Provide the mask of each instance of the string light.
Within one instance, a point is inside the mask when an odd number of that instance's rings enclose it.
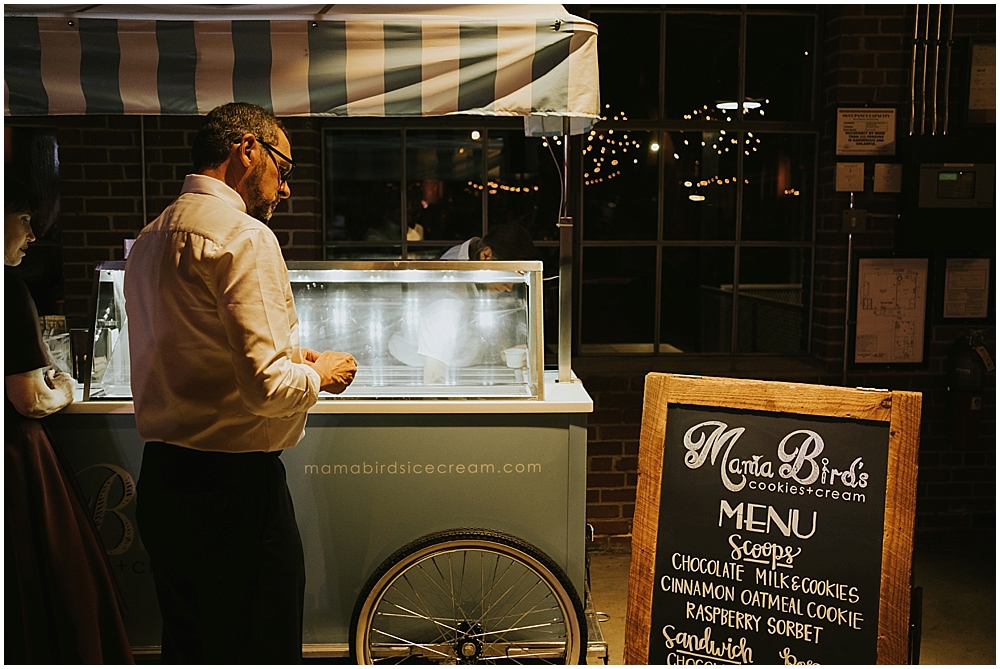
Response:
[[[490,195],[496,195],[500,191],[516,193],[527,193],[539,191],[539,186],[513,186],[493,181],[489,181],[485,186],[469,180],[466,185],[474,190],[483,191],[489,188]]]
[[[584,158],[584,184],[589,186],[604,182],[621,175],[620,163],[625,162],[623,156],[630,151],[639,151],[642,147],[641,142],[630,138],[628,133],[620,130],[617,135],[612,127],[602,132],[591,130],[587,137],[588,145],[580,152]],[[628,118],[624,111],[614,114],[610,112],[610,104],[606,104],[604,120],[610,115],[614,121],[626,122]],[[654,151],[660,147],[652,143],[649,148]],[[637,166],[639,159],[634,158],[632,164]]]

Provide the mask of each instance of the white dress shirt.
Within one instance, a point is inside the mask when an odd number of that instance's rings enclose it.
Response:
[[[125,270],[124,289],[130,344],[131,385],[139,434],[146,441],[161,441],[204,451],[272,451],[292,447],[302,437],[307,410],[318,400],[320,375],[301,361],[298,321],[287,271],[277,240],[270,228],[248,215],[242,197],[222,181],[203,175],[187,175],[179,198],[140,232],[129,254]]]
[[[473,238],[450,248],[440,256],[439,260],[470,260],[470,246],[473,239],[478,240],[478,238]]]

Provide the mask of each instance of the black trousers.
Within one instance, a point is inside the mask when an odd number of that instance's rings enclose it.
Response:
[[[279,452],[232,453],[204,452],[164,443],[147,442],[137,488],[137,523],[150,563],[163,620],[162,661],[166,664],[288,664],[301,662],[302,625],[305,572],[302,546]]]

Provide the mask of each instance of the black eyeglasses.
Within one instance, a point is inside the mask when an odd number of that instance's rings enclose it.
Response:
[[[269,152],[279,174],[279,186],[285,184],[288,180],[294,169],[295,165],[293,160],[283,154],[270,144],[257,137],[256,140]],[[282,159],[288,164],[287,168],[282,169],[275,158],[275,155]]]

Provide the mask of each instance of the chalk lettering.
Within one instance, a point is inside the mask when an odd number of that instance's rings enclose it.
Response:
[[[727,464],[730,453],[739,438],[744,432],[746,428],[740,427],[727,430],[727,425],[718,421],[706,421],[691,428],[684,434],[684,445],[687,450],[684,460],[685,464],[691,469],[698,469],[710,455],[711,464],[715,464],[718,455],[722,448],[726,446],[721,465],[721,475],[723,483],[728,490],[735,492],[741,491],[746,483],[746,476],[741,476],[738,482],[731,481],[727,472]],[[717,428],[709,435],[705,435],[709,426]],[[697,441],[693,438],[697,434]]]
[[[753,606],[790,614],[801,615],[803,609],[801,600],[796,598],[785,595],[781,595],[765,591],[743,590],[740,596],[740,602],[747,606]]]
[[[741,637],[738,643],[734,643],[731,637],[725,642],[717,642],[711,638],[712,630],[710,626],[705,627],[704,632],[699,635],[682,631],[676,631],[673,625],[667,625],[662,628],[665,647],[670,650],[677,648],[679,652],[685,651],[690,654],[699,654],[706,659],[714,659],[736,661],[746,664],[752,663],[753,651],[748,645],[745,637]]]
[[[757,568],[755,572],[756,584],[778,589],[790,590],[809,595],[821,596],[848,602],[852,604],[857,603],[860,598],[857,587],[831,581],[798,576],[775,572],[765,568]]]
[[[770,533],[773,526],[786,537],[790,537],[793,532],[799,539],[808,539],[816,533],[818,511],[812,511],[812,527],[806,535],[800,531],[800,509],[788,509],[787,520],[783,518],[778,510],[770,506],[741,502],[735,507],[731,506],[724,498],[720,503],[718,526],[723,527],[726,518],[735,519],[736,529],[760,533]],[[744,514],[744,504],[746,509]]]
[[[782,660],[784,665],[815,665],[819,664],[810,660],[798,661],[795,655],[792,655],[789,648],[785,647],[779,654],[779,658]]]
[[[724,601],[735,601],[735,590],[733,586],[689,579],[678,578],[665,575],[660,580],[661,589],[665,592],[702,597]]]
[[[782,462],[787,463],[779,467],[779,475],[783,478],[792,478],[801,484],[808,485],[816,481],[820,474],[820,469],[815,460],[824,449],[824,442],[820,435],[810,430],[796,430],[785,436],[778,446],[778,457]],[[792,438],[798,435],[804,435],[803,440],[796,446],[791,446]],[[802,469],[808,464],[808,473],[801,475]]]
[[[671,557],[671,564],[675,570],[701,574],[742,581],[744,570],[743,565],[726,562],[715,559],[696,557],[675,552]]]
[[[757,615],[711,605],[698,604],[687,600],[685,618],[732,628],[738,630],[760,631],[759,623],[762,617]]]
[[[834,606],[822,604],[814,602],[808,602],[806,608],[806,615],[811,618],[821,620],[841,626],[846,626],[858,630],[862,629],[863,616],[860,612],[852,611]]]
[[[745,561],[768,565],[773,569],[777,567],[789,568],[793,567],[793,559],[803,552],[801,548],[786,546],[768,542],[762,543],[756,543],[749,540],[743,540],[740,534],[732,534],[729,538],[729,543],[733,549],[730,557],[735,561]]]
[[[785,636],[802,641],[818,644],[823,627],[813,625],[790,620],[769,617],[767,621],[767,632],[772,635],[779,636]]]

